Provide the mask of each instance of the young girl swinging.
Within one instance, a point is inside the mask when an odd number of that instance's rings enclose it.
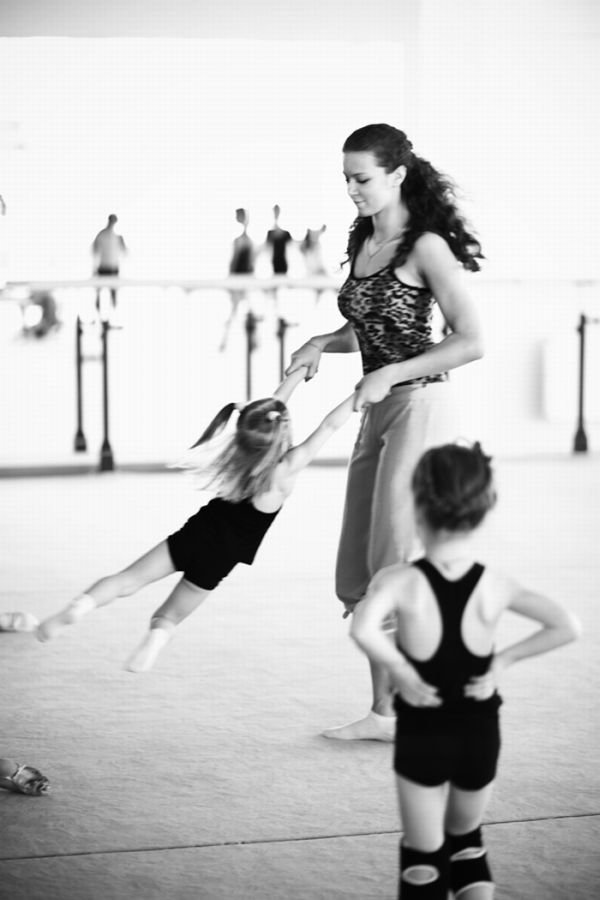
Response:
[[[235,433],[208,467],[200,467],[210,475],[209,484],[217,486],[217,494],[180,528],[123,570],[100,579],[59,612],[42,621],[36,633],[40,641],[47,641],[97,607],[106,606],[118,598],[132,595],[147,585],[179,570],[184,574],[166,600],[152,616],[148,633],[125,665],[132,672],[142,672],[151,668],[160,652],[173,635],[175,628],[203,602],[238,562],[251,565],[265,535],[292,489],[297,476],[313,459],[328,438],[347,421],[353,410],[353,394],[329,413],[313,433],[299,445],[292,447],[289,413],[285,404],[306,373],[304,367],[286,378],[271,397],[253,401],[244,406],[230,403],[220,411],[193,447],[205,444],[222,432],[235,409],[239,411]]]

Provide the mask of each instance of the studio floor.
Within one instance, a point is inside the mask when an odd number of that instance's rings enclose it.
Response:
[[[240,566],[200,610],[182,626],[151,672],[135,676],[122,665],[171,585],[171,579],[91,615],[51,643],[41,645],[32,634],[1,633],[0,755],[36,766],[51,780],[51,793],[38,798],[0,791],[0,899],[10,900],[392,900],[396,896],[397,849],[402,827],[397,814],[389,745],[372,742],[338,743],[320,737],[321,730],[363,715],[371,702],[366,661],[349,639],[332,579],[345,476],[342,466],[314,466],[304,473],[251,568]],[[500,503],[481,539],[481,560],[510,571],[528,585],[561,598],[580,616],[585,633],[578,643],[510,669],[503,685],[503,749],[495,794],[484,821],[498,900],[585,900],[597,894],[600,878],[599,717],[597,699],[600,670],[599,586],[600,458],[591,455],[502,460],[497,463]],[[1,482],[0,531],[4,551],[0,563],[0,611],[23,610],[43,618],[103,574],[127,564],[175,528],[202,500],[181,473],[116,473],[8,479]],[[499,644],[522,632],[523,623],[508,617]]]

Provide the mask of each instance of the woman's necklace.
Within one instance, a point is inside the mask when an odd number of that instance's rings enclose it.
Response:
[[[371,234],[365,243],[365,247],[368,259],[370,260],[374,258],[383,248],[392,243],[399,241],[402,235],[396,235],[378,244],[373,240],[373,236]],[[369,241],[375,249],[371,251],[369,248]]]

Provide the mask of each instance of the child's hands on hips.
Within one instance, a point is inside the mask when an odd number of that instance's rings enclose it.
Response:
[[[419,707],[437,707],[441,705],[442,701],[438,694],[437,688],[425,682],[411,664],[405,661],[400,668],[396,668],[391,672],[392,686],[405,702],[412,706]]]
[[[494,694],[498,687],[500,676],[505,667],[502,658],[495,655],[488,671],[481,676],[471,678],[464,688],[464,696],[480,701],[488,699]]]

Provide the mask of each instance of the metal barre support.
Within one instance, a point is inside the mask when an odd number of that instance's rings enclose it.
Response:
[[[577,427],[574,439],[573,450],[576,453],[584,453],[588,451],[588,441],[585,429],[585,414],[584,410],[585,392],[585,346],[586,326],[589,324],[596,324],[600,323],[600,319],[588,317],[584,314],[580,314],[579,323],[576,330],[579,335],[578,394],[578,404]]]
[[[74,441],[74,452],[86,452],[87,448],[87,444],[83,428],[83,408],[82,385],[82,369],[83,365],[82,342],[83,326],[79,314],[76,320],[76,397],[77,419],[77,428]]]
[[[100,453],[99,466],[99,471],[114,471],[114,460],[111,446],[109,440],[109,393],[108,370],[108,334],[111,327],[107,320],[102,320],[101,326],[102,328],[102,347],[103,401],[103,439]]]
[[[288,328],[296,326],[297,324],[288,321],[280,315],[278,318],[276,335],[279,342],[279,379],[281,383],[284,379],[285,361],[285,339]]]

